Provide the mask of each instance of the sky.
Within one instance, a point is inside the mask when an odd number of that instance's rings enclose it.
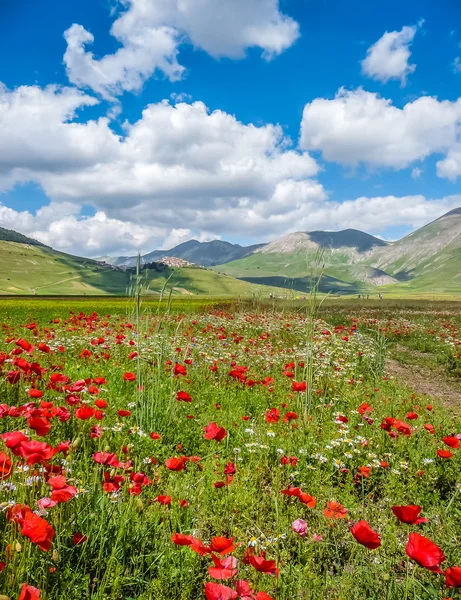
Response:
[[[461,204],[461,1],[393,0],[381,3],[362,0],[143,0],[5,0],[0,6],[0,226],[22,232],[60,250],[82,256],[130,255],[173,246],[189,239],[221,239],[242,245],[273,240],[289,232],[354,228],[394,241]]]

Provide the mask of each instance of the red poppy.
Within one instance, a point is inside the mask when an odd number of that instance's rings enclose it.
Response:
[[[177,363],[177,364],[174,365],[174,375],[176,376],[181,375],[186,376],[187,374],[187,370],[184,366]]]
[[[186,535],[178,533],[174,533],[172,536],[171,540],[177,545],[184,546],[189,546],[193,543],[194,539],[194,537],[189,535]]]
[[[431,424],[425,424],[424,427],[424,429],[428,431],[431,434],[435,434],[435,429],[433,425]]]
[[[47,435],[51,428],[51,424],[49,419],[40,417],[33,417],[28,419],[28,423],[29,427],[35,431],[38,436],[43,437]]]
[[[182,471],[184,468],[187,461],[184,457],[179,458],[173,457],[166,460],[165,463],[166,468],[173,471]]]
[[[18,600],[40,600],[40,590],[37,588],[23,583]]]
[[[381,546],[380,538],[378,533],[372,530],[369,524],[366,521],[362,520],[355,524],[350,530],[355,539],[362,545],[371,550],[375,549]]]
[[[78,419],[83,420],[87,420],[91,418],[95,415],[95,410],[94,408],[90,406],[84,405],[75,410],[74,416]]]
[[[50,446],[44,442],[40,442],[33,440],[21,442],[18,448],[18,455],[25,459],[29,465],[40,464],[44,464],[56,454],[57,450]]]
[[[420,534],[412,532],[409,536],[406,548],[406,554],[421,566],[437,573],[442,573],[439,565],[445,560],[445,556],[442,550],[434,543]]]
[[[419,517],[422,507],[415,505],[408,505],[406,506],[392,506],[392,510],[394,514],[401,522],[409,524],[415,524],[426,523],[430,519]]]
[[[299,382],[293,381],[292,384],[292,391],[295,392],[303,392],[307,390],[307,383],[305,382]]]
[[[265,418],[266,422],[271,423],[276,423],[279,421],[280,417],[280,413],[278,409],[276,408],[272,408],[266,412]]]
[[[28,507],[23,510],[24,517],[20,519],[21,531],[22,535],[27,537],[43,551],[47,552],[51,546],[51,541],[55,535],[54,529],[46,520],[32,512]]]
[[[125,372],[123,375],[123,380],[126,381],[131,382],[136,381],[136,376],[134,373],[130,372]]]
[[[461,567],[454,566],[447,569],[445,575],[445,579],[446,587],[461,587]]]
[[[220,584],[209,582],[205,584],[205,592],[206,600],[235,600],[238,598],[238,594],[233,590],[227,586]]]
[[[460,442],[458,438],[450,436],[445,436],[442,440],[446,445],[454,449],[455,449],[459,448]]]
[[[187,392],[183,391],[178,391],[176,396],[176,400],[179,401],[181,401],[189,403],[192,401],[192,398]]]
[[[209,576],[215,579],[222,580],[226,580],[230,579],[236,575],[238,571],[237,566],[237,559],[233,557],[229,557],[224,559],[220,559],[212,554],[211,556],[215,567],[209,567],[208,570]]]
[[[79,545],[85,543],[88,539],[88,537],[78,532],[75,532],[73,536],[73,545]]]
[[[43,397],[43,392],[39,390],[32,388],[28,390],[28,395],[29,397],[34,399],[38,399]]]
[[[347,518],[348,509],[344,508],[344,506],[334,501],[329,501],[331,502],[327,502],[327,507],[323,511],[324,515],[329,519],[333,519],[334,520]]]
[[[172,500],[171,496],[158,495],[155,499],[157,502],[165,506],[166,506],[170,505]]]
[[[249,563],[258,571],[278,578],[279,570],[276,566],[276,560],[266,560],[264,555],[259,556],[249,555]]]
[[[443,449],[438,449],[437,452],[437,456],[444,459],[449,459],[453,457],[453,455],[450,451]]]
[[[238,546],[233,543],[234,538],[229,538],[218,536],[211,539],[210,550],[218,553],[223,556],[232,552]]]
[[[6,479],[11,476],[12,470],[12,463],[9,457],[5,454],[1,452],[0,453],[0,480]]]
[[[204,438],[210,440],[222,441],[226,436],[226,431],[223,427],[219,427],[216,423],[210,422],[207,426],[203,428],[205,432]]]

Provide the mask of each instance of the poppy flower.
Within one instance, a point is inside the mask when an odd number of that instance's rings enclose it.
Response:
[[[458,438],[456,437],[449,436],[445,436],[442,440],[446,445],[454,449],[455,449],[459,448],[460,442]]]
[[[445,581],[446,587],[457,587],[461,588],[461,567],[454,566],[447,569],[445,573]]]
[[[88,539],[88,537],[78,532],[75,532],[73,536],[73,544],[74,546],[79,545],[85,543]]]
[[[28,396],[31,398],[35,399],[39,399],[43,397],[43,392],[39,390],[32,388],[28,390]]]
[[[219,427],[216,423],[210,422],[207,426],[203,428],[205,432],[204,438],[210,440],[215,440],[219,442],[223,440],[226,436],[226,431],[223,427]]]
[[[49,419],[40,417],[33,417],[28,420],[28,426],[35,431],[38,436],[43,437],[47,435],[51,428],[51,424]]]
[[[238,546],[233,543],[234,538],[228,538],[220,536],[212,538],[210,545],[210,550],[218,553],[223,556],[232,552]]]
[[[95,410],[94,408],[90,406],[84,405],[75,410],[74,414],[77,419],[82,420],[87,420],[91,418],[95,415]]]
[[[40,600],[40,590],[37,588],[23,583],[18,600]]]
[[[185,535],[180,533],[174,533],[171,538],[172,542],[176,544],[176,545],[185,546],[190,546],[194,540],[194,537],[189,535]]]
[[[279,570],[276,566],[276,560],[266,560],[263,555],[259,556],[250,555],[249,562],[257,571],[270,575],[274,577],[278,577]]]
[[[370,525],[364,520],[361,520],[355,524],[350,530],[355,539],[362,545],[371,550],[375,549],[381,546],[380,537],[378,533],[371,529]]]
[[[11,476],[12,470],[12,463],[9,457],[5,454],[1,452],[0,453],[0,480],[6,479]]]
[[[391,510],[394,514],[402,523],[413,524],[418,524],[425,523],[429,521],[427,518],[419,517],[419,513],[421,512],[422,508],[416,505],[408,505],[406,506],[392,506]]]
[[[173,457],[166,460],[165,463],[166,468],[173,471],[181,471],[185,468],[186,459],[183,457],[179,458]]]
[[[177,392],[176,399],[177,401],[181,401],[189,403],[192,401],[192,397],[186,392],[181,390]]]
[[[43,551],[47,552],[51,546],[51,540],[55,537],[55,532],[53,528],[46,520],[32,512],[30,509],[25,511],[25,516],[21,523],[21,534],[28,538]]]
[[[331,502],[327,502],[327,507],[323,511],[324,515],[329,519],[333,519],[334,520],[347,518],[348,509],[344,508],[344,506],[334,501],[329,501]]]
[[[442,550],[434,543],[420,534],[412,532],[410,533],[406,547],[406,552],[407,556],[416,562],[421,566],[437,573],[442,573],[439,565],[445,560],[445,556]]]
[[[280,413],[278,409],[276,408],[272,408],[266,412],[265,418],[266,422],[271,423],[278,423],[278,422],[280,418]]]
[[[134,373],[130,372],[125,372],[123,375],[123,380],[129,382],[137,381],[136,380],[136,376]]]
[[[433,425],[431,424],[425,424],[424,427],[424,429],[428,431],[431,434],[435,434],[435,429]]]
[[[206,600],[236,600],[239,594],[227,586],[220,584],[209,582],[205,584],[205,594]]]
[[[236,575],[238,571],[237,566],[238,563],[236,557],[228,557],[224,559],[220,559],[212,554],[211,556],[215,567],[209,567],[208,570],[209,576],[213,578],[213,579],[224,580],[230,579]]]
[[[292,384],[292,391],[295,392],[303,392],[307,390],[307,383],[305,382],[299,382],[293,381]]]
[[[163,505],[166,506],[170,505],[172,500],[171,496],[158,495],[155,499],[158,503]]]
[[[177,363],[176,363],[173,370],[175,376],[181,375],[186,376],[187,374],[187,370],[184,366]]]
[[[437,452],[437,456],[444,459],[449,459],[453,457],[453,455],[450,451],[443,449],[438,449]]]

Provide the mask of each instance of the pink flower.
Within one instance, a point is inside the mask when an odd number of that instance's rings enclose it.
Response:
[[[306,535],[307,531],[307,522],[302,519],[296,519],[292,524],[292,530],[296,533],[298,533],[303,539]]]
[[[313,541],[315,542],[319,542],[323,541],[323,539],[322,535],[318,534],[314,534],[313,537]]]

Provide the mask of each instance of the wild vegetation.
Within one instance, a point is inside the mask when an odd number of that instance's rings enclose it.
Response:
[[[424,600],[456,597],[461,585],[461,477],[461,423],[451,406],[440,400],[413,392],[411,383],[392,378],[386,370],[386,356],[402,345],[430,357],[452,378],[459,377],[460,319],[457,304],[325,303],[318,310],[313,303],[224,303],[189,300],[144,303],[140,297],[132,299],[0,301],[0,500],[1,504],[0,593],[13,600],[61,600],[65,598],[108,600],[248,600],[327,599]]]

